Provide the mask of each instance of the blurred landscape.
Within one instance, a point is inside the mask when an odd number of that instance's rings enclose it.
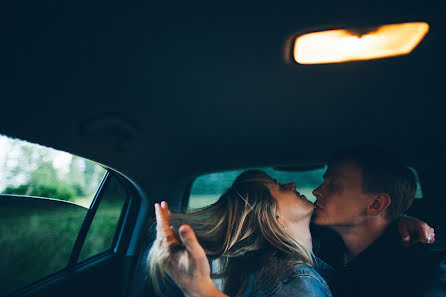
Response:
[[[6,137],[0,135],[0,284],[0,296],[62,269],[67,265],[80,229],[93,199],[106,172],[104,168],[93,162],[61,151]],[[127,196],[104,199],[98,210],[89,232],[81,252],[80,261],[110,248],[124,201]]]
[[[0,135],[0,193],[51,198],[68,201],[87,207],[89,206],[106,171],[104,168],[91,161],[60,151],[34,144],[10,138]]]
[[[238,175],[242,173],[245,170],[233,170],[235,171],[230,171],[208,174],[198,177],[193,184],[189,201],[188,209],[191,210],[201,208],[209,205],[217,201],[222,194],[230,187]],[[297,190],[301,194],[306,196],[309,201],[313,202],[317,199],[311,192],[323,182],[323,174],[325,173],[326,167],[321,165],[321,168],[311,170],[299,171],[283,171],[272,168],[259,168],[278,181],[278,182],[283,184],[295,181]]]

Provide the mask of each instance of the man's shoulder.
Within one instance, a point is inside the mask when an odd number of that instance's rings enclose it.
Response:
[[[388,237],[371,246],[354,260],[351,264],[344,267],[342,275],[349,281],[340,283],[345,296],[359,296],[355,293],[361,292],[367,287],[367,292],[364,296],[446,296],[446,249],[433,249],[430,245],[424,244],[416,244],[410,247],[405,247],[392,237]],[[373,283],[373,287],[369,285]]]
[[[429,265],[436,265],[440,263],[446,256],[446,249],[440,248],[434,248],[427,244],[422,243],[418,243],[408,247],[401,246],[394,250],[392,255],[393,263],[398,265],[405,266],[417,267],[421,266],[425,267]]]
[[[394,283],[393,288],[396,292],[405,293],[406,296],[446,296],[446,249],[434,249],[427,245],[423,244],[416,244],[415,246],[400,249],[401,253],[395,257],[395,261],[390,263],[385,274],[390,282]]]

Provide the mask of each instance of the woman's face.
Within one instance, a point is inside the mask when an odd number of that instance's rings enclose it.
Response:
[[[310,218],[312,214],[315,206],[296,190],[296,184],[293,182],[285,184],[279,184],[275,179],[273,182],[268,184],[271,194],[275,198],[277,202],[277,214],[281,220],[285,221],[287,224],[292,223],[297,223]]]

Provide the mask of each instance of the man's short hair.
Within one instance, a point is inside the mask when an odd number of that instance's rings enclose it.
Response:
[[[402,163],[392,154],[383,150],[375,148],[350,148],[348,149],[340,150],[331,157],[328,162],[328,166],[346,162],[354,162],[362,171],[362,188],[364,193],[386,193],[390,196],[391,202],[386,211],[388,218],[393,220],[406,212],[411,205],[414,199],[416,191],[416,182],[414,174],[409,168]]]

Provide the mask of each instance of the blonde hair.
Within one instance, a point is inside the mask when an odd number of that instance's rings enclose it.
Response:
[[[276,218],[276,201],[272,196],[267,185],[274,180],[261,170],[248,170],[238,176],[231,187],[222,195],[216,203],[195,212],[171,215],[170,222],[176,230],[182,224],[189,224],[194,230],[198,240],[203,247],[210,260],[219,258],[224,264],[225,268],[223,273],[212,277],[223,277],[224,286],[223,291],[230,296],[240,296],[246,288],[251,274],[256,272],[256,279],[263,283],[276,278],[285,271],[294,267],[307,263],[312,264],[311,251],[283,230]],[[164,247],[156,239],[149,253],[147,261],[150,269],[150,277],[156,291],[160,293],[160,282],[164,281],[164,269],[166,262],[173,252]],[[189,267],[185,251],[179,261],[181,268],[187,271]]]

